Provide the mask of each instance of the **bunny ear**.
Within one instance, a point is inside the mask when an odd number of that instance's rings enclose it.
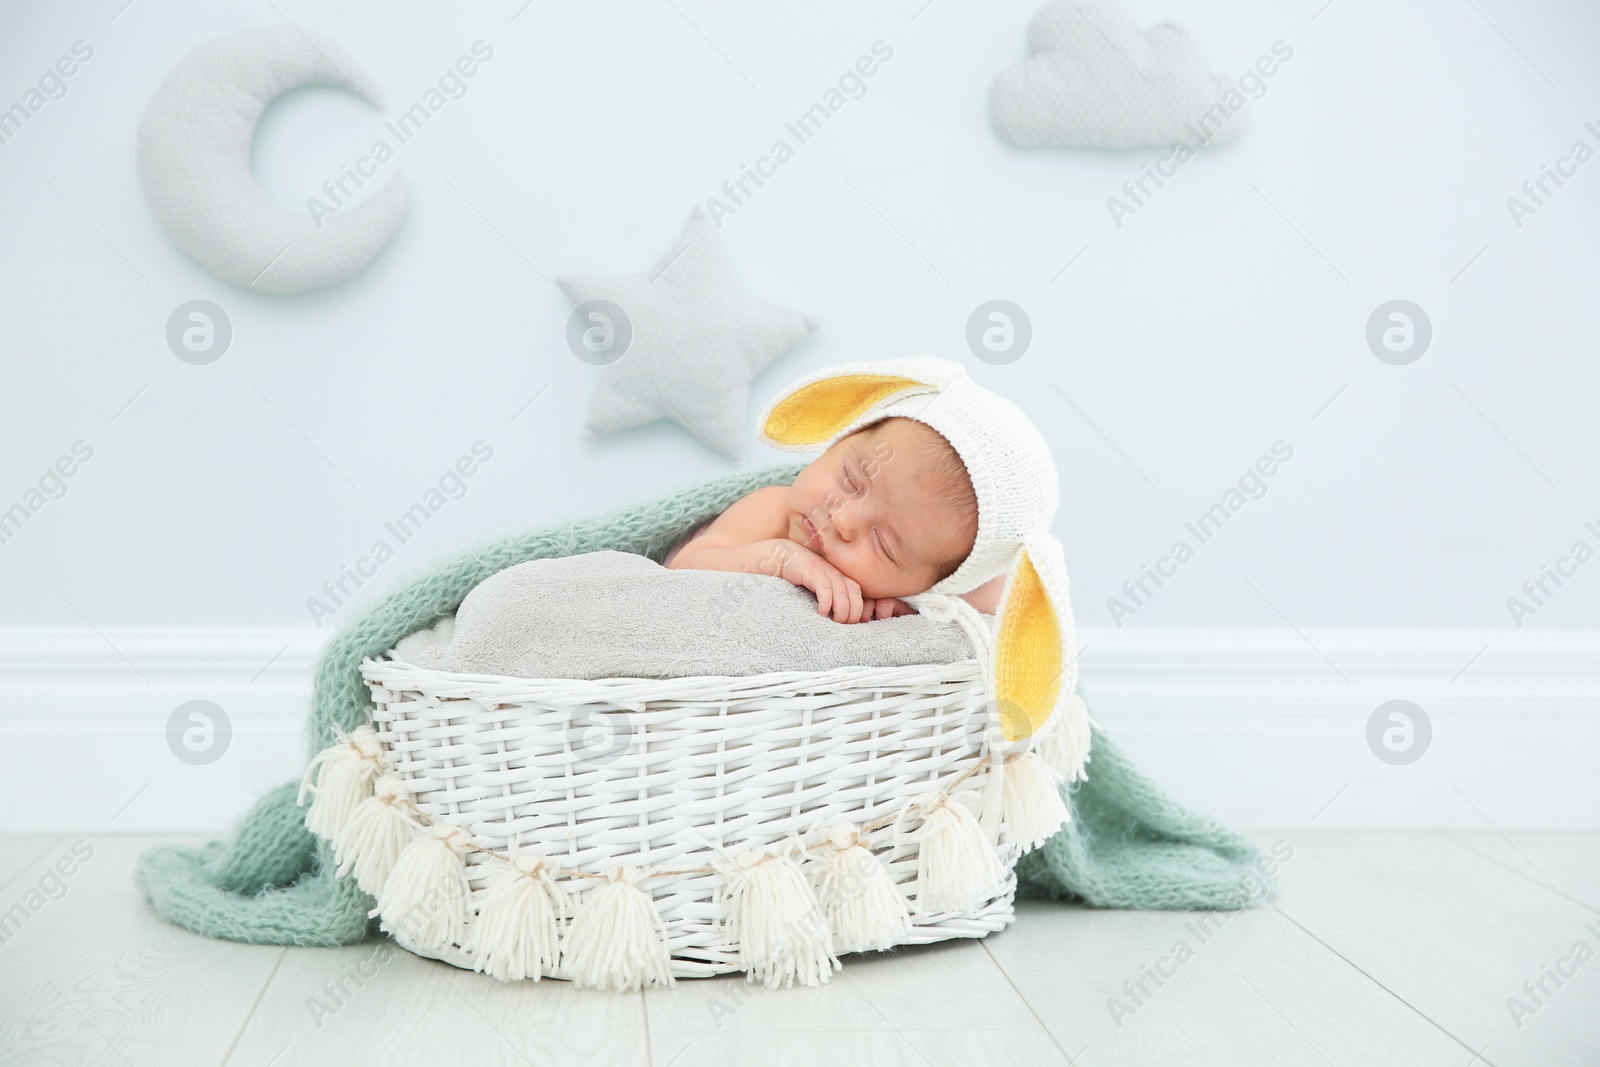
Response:
[[[994,664],[995,696],[1004,735],[1008,742],[1029,738],[1039,731],[1057,710],[1063,690],[1070,694],[1076,686],[1076,656],[1071,612],[1061,548],[1055,537],[1045,534],[1029,537],[1016,557],[999,611]]]
[[[1062,655],[1061,631],[1055,611],[1027,549],[1019,551],[1004,593],[995,645],[995,696],[1006,741],[1011,742],[1028,738],[1041,728],[1058,701]]]
[[[909,357],[900,359],[840,365],[801,379],[768,405],[761,418],[761,436],[772,446],[801,452],[828,444],[831,439],[860,422],[874,410],[902,397],[937,393],[966,375],[959,363],[928,357]]]
[[[765,419],[762,432],[772,443],[794,447],[814,446],[829,440],[839,431],[889,398],[912,389],[926,388],[924,383],[902,376],[871,374],[850,374],[825,378],[797,388],[777,402]]]

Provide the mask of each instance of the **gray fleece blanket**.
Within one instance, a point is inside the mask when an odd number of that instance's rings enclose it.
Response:
[[[819,616],[813,593],[777,577],[705,570],[669,570],[640,554],[605,551],[523,562],[490,576],[469,593],[455,614],[401,640],[395,648],[401,658],[418,666],[459,673],[535,678],[673,677],[695,675],[744,676],[779,671],[815,671],[847,666],[896,666],[953,662],[974,657],[970,642],[959,626],[910,615],[849,625]]]

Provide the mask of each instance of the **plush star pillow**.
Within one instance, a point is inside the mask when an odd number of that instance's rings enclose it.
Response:
[[[1140,31],[1112,0],[1052,0],[1037,11],[1028,28],[1028,58],[1000,72],[990,87],[990,117],[1001,138],[1016,146],[1119,148],[1188,144],[1192,148],[1229,139],[1241,128],[1244,98],[1230,80],[1208,73],[1186,28],[1165,22]]]
[[[599,345],[626,345],[621,357],[606,365],[585,426],[589,437],[665,418],[675,419],[731,462],[744,455],[748,393],[752,378],[783,352],[816,329],[818,323],[806,314],[748,296],[736,285],[717,240],[714,227],[704,209],[697,206],[681,237],[646,274],[610,276],[570,275],[555,279],[584,314],[592,301]]]

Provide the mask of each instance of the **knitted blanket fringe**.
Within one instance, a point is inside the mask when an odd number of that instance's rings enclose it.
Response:
[[[1140,773],[1099,727],[1094,728],[1088,778],[1061,788],[1073,818],[1053,837],[1018,862],[1019,897],[1069,898],[1106,908],[1235,910],[1271,899],[1277,889],[1253,841],[1210,818],[1187,810]],[[169,921],[205,936],[250,943],[331,946],[353,943],[379,932],[372,898],[350,877],[336,879],[332,845],[305,827],[305,809],[297,805],[298,775],[260,799],[235,828],[232,837],[196,848],[172,844],[154,845],[140,856],[134,878],[157,912]],[[332,640],[318,661],[307,731],[309,753],[320,752],[335,740],[335,729],[351,731],[366,722],[369,697],[359,664],[458,607],[469,591],[492,574],[526,560],[608,550],[639,553],[659,562],[679,538],[753,489],[791,482],[804,465],[788,465],[730,475],[603,516],[517,534],[463,553],[412,580],[367,608]]]

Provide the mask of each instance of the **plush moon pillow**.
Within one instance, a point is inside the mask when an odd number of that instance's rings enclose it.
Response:
[[[381,107],[381,96],[372,78],[328,40],[285,27],[249,31],[201,45],[180,63],[161,86],[143,114],[138,137],[138,171],[147,196],[160,222],[181,249],[228,282],[274,293],[296,293],[332,284],[357,273],[386,246],[405,214],[409,194],[398,171],[365,202],[324,218],[277,207],[260,191],[250,169],[250,148],[259,115],[272,99],[293,87],[316,83],[342,86]]]
[[[1121,148],[1170,145],[1180,140],[1194,147],[1231,138],[1240,127],[1240,116],[1221,101],[1225,92],[1237,93],[1230,80],[1212,75],[1204,67],[1186,28],[1167,22],[1140,31],[1111,0],[1053,0],[1038,10],[1027,31],[1030,57],[1002,71],[991,84],[990,115],[1000,137],[1016,146]]]

